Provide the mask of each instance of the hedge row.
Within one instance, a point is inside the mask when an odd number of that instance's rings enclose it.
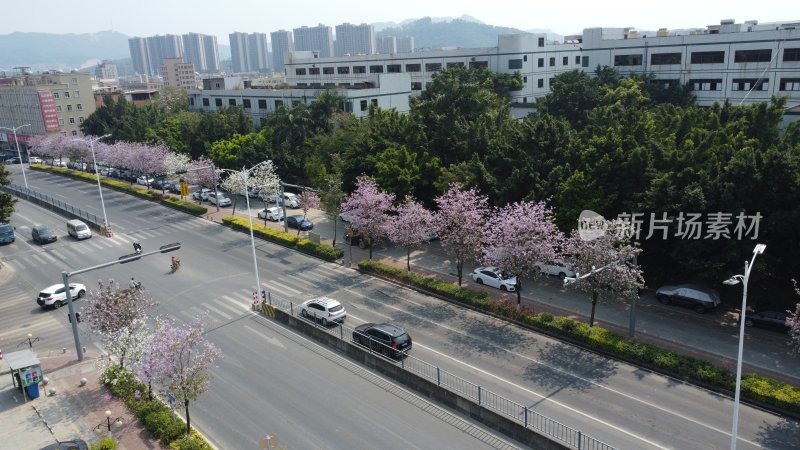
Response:
[[[735,389],[735,375],[730,371],[700,359],[678,353],[622,336],[596,326],[590,331],[588,324],[567,317],[555,316],[546,312],[535,314],[527,310],[518,311],[512,303],[487,299],[486,292],[472,290],[468,288],[459,288],[454,284],[412,273],[370,260],[362,260],[358,265],[360,270],[374,273],[434,292],[447,298],[483,310],[525,323],[535,329],[546,331],[550,334],[623,359],[647,367],[653,368],[677,378],[688,380],[731,392]],[[800,389],[791,385],[754,374],[746,374],[741,381],[741,398],[776,407],[782,410],[800,413]]]
[[[261,225],[253,222],[253,234],[263,239],[291,248],[295,248],[301,251],[328,261],[334,261],[343,257],[343,250],[338,248],[334,248],[329,245],[316,243],[304,238],[300,238],[292,233],[288,233]],[[250,221],[246,218],[229,216],[222,219],[223,223],[234,229],[249,232],[250,226]]]
[[[168,196],[157,190],[148,189],[143,187],[118,180],[106,178],[100,178],[101,184],[107,187],[142,198],[162,203],[193,215],[202,215],[208,212],[207,208],[196,204],[190,201],[186,201],[176,197]],[[38,164],[31,164],[30,168],[70,177],[91,182],[96,182],[96,176],[88,172],[83,172],[61,167],[55,167]]]
[[[149,399],[147,386],[136,379],[132,373],[118,365],[113,365],[101,374],[101,381],[114,396],[123,400],[132,414],[136,416],[153,436],[159,439],[162,444],[176,450],[212,450],[211,446],[193,428],[189,438],[186,437],[186,423],[163,403],[156,398]]]

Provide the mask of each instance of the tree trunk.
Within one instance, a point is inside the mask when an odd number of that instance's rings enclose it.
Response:
[[[462,283],[462,282],[463,260],[459,259],[458,259],[456,264],[457,270],[458,284],[459,288],[461,287]]]
[[[410,274],[411,271],[410,266],[410,247],[408,247],[407,250],[407,270]]]
[[[369,241],[369,259],[372,260],[373,252],[373,242],[372,238],[369,238],[368,243]]]
[[[332,246],[335,248],[336,244],[337,234],[337,226],[338,218],[336,217],[335,216],[333,220],[334,222],[334,233]]]
[[[236,217],[235,216],[236,200],[236,199],[234,196],[232,211],[232,216]]]
[[[186,399],[184,401],[185,405],[186,423],[187,427],[186,430],[186,434],[188,440],[190,437],[190,432],[191,428],[190,424],[189,405],[189,401],[190,400]]]
[[[520,289],[517,289],[516,292],[517,300],[517,304],[516,308],[517,312],[520,312],[521,310],[521,293]]]
[[[590,324],[590,330],[593,328],[595,313],[596,306],[598,297],[598,293],[594,290],[592,293],[592,305],[589,326]]]

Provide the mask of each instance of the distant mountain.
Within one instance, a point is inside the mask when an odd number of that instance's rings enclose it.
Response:
[[[523,31],[515,28],[501,27],[484,24],[471,17],[463,16],[465,18],[453,19],[449,21],[437,21],[429,17],[422,18],[398,27],[386,28],[375,34],[379,36],[394,36],[401,37],[410,36],[414,37],[416,49],[431,49],[456,47],[471,48],[492,47],[497,45],[497,35],[522,33]]]
[[[376,33],[389,28],[399,28],[419,20],[420,19],[407,19],[398,23],[394,22],[380,22],[372,23],[374,29]],[[432,23],[450,22],[456,19],[462,20],[468,22],[473,22],[483,24],[480,20],[468,15],[462,15],[462,16],[455,18],[447,16],[443,17],[435,17],[431,18]]]
[[[90,64],[93,60],[129,58],[128,36],[118,32],[110,31],[104,31],[95,33],[75,34],[60,34],[17,32],[6,35],[0,35],[0,70],[8,71],[17,66],[27,66],[37,70],[57,69],[62,70],[76,69]]]

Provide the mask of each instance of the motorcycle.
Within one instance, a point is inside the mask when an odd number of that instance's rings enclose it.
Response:
[[[142,250],[142,246],[138,242],[134,242],[133,245],[134,250],[136,254],[141,254]]]
[[[175,273],[180,267],[180,259],[176,258],[174,258],[171,263],[171,273]]]

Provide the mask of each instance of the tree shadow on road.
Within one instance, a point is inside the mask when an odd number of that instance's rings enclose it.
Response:
[[[765,424],[759,427],[758,435],[754,440],[765,448],[776,449],[797,449],[800,444],[800,422],[789,419],[781,419],[777,424],[773,425]]]
[[[479,354],[483,356],[508,356],[508,351],[513,350],[519,346],[527,346],[535,342],[534,338],[519,330],[514,325],[504,324],[498,326],[493,325],[482,318],[473,318],[467,317],[459,324],[460,332],[448,331],[447,335],[454,346],[454,350],[460,355]]]
[[[543,348],[539,350],[538,361],[528,365],[525,370],[524,377],[551,392],[546,397],[530,406],[534,407],[545,399],[552,397],[563,390],[582,392],[595,388],[596,384],[616,374],[618,368],[617,363],[609,359],[573,346],[561,343],[547,343]]]

